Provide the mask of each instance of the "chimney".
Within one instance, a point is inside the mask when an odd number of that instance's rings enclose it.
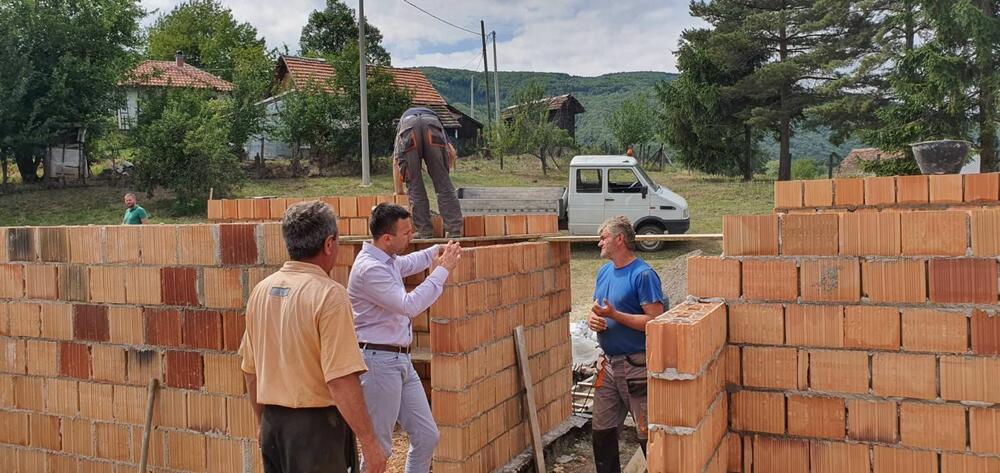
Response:
[[[177,50],[175,54],[175,62],[177,67],[183,67],[185,64],[185,59],[184,54],[181,50]]]

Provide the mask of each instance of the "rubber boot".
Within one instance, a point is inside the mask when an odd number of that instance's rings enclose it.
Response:
[[[592,440],[595,463],[597,473],[621,473],[621,468],[619,456],[618,437],[617,429],[608,429],[604,430],[592,430]]]
[[[648,439],[640,439],[639,441],[641,450],[642,450],[644,458],[648,461],[648,454],[647,450],[648,444]]]

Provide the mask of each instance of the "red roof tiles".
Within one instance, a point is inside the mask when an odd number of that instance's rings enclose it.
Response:
[[[174,61],[147,60],[141,63],[133,70],[128,79],[122,81],[119,85],[147,87],[180,87],[204,89],[211,89],[222,92],[230,91],[234,88],[233,84],[218,77],[188,64],[179,65]]]

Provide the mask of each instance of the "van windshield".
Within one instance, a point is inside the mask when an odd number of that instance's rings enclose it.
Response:
[[[649,187],[651,191],[656,192],[659,190],[659,186],[654,181],[638,164],[635,168],[636,172],[643,178],[643,180],[647,182]]]

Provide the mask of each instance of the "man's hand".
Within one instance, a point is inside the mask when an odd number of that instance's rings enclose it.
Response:
[[[368,473],[382,473],[386,470],[387,458],[381,447],[375,442],[363,443],[361,445],[362,454],[364,458],[365,470]]]
[[[602,317],[592,312],[588,316],[588,327],[592,330],[596,332],[602,332],[607,329],[607,324],[606,320]]]
[[[605,306],[601,306],[599,302],[595,300],[593,305],[591,309],[592,313],[600,317],[607,318],[615,319],[616,321],[617,312],[613,305],[606,299],[604,300]]]
[[[458,242],[450,241],[447,244],[442,246],[439,254],[435,259],[435,265],[443,267],[449,271],[452,271],[458,264],[461,258],[461,247]]]

